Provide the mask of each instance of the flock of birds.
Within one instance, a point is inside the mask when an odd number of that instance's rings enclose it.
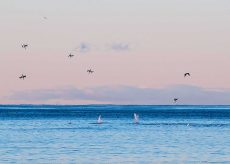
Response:
[[[24,80],[27,76],[28,75],[21,74],[23,75],[19,76],[19,80],[20,79]],[[29,45],[27,44],[23,44],[21,45],[23,49],[24,47],[25,51],[27,49]],[[91,69],[89,69],[86,71],[90,74],[94,73],[95,72]],[[74,57],[75,56],[71,53],[67,56],[70,58]],[[47,19],[45,16],[44,19]]]
[[[22,48],[24,48],[26,50],[29,45],[27,44],[22,44]],[[27,76],[23,74],[19,77],[19,79],[23,79],[24,80]],[[185,74],[184,72],[184,77],[187,77],[192,75],[188,72],[186,72]],[[95,72],[91,69],[89,69],[86,71],[90,74],[94,73]],[[174,103],[178,103],[177,102],[179,99],[180,98],[175,98],[173,99]],[[71,53],[67,56],[70,58],[74,57],[75,56]]]

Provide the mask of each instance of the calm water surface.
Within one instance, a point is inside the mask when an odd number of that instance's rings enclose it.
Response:
[[[42,105],[38,106],[28,105],[0,105],[0,163],[230,163],[230,106],[125,106],[103,105],[73,106],[62,106]],[[133,124],[133,112],[139,114],[140,118],[139,124]],[[96,124],[98,115],[102,115],[103,124]]]

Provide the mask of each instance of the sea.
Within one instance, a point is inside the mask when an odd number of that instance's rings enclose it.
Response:
[[[78,163],[95,164],[132,163],[130,164],[167,163],[230,163],[230,106],[193,106],[173,105],[169,106],[139,105],[0,105],[0,164],[8,163],[33,164],[38,163],[57,164],[62,163],[73,164]],[[139,120],[134,120],[134,112],[139,116]],[[99,115],[101,115],[101,123],[97,123]]]

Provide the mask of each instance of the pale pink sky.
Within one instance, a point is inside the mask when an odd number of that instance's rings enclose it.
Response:
[[[132,101],[120,102],[113,100],[103,100],[76,97],[70,100],[62,98],[36,99],[31,100],[23,99],[18,99],[18,94],[25,91],[35,95],[37,91],[52,90],[56,91],[68,88],[77,88],[83,90],[91,88],[125,86],[139,88],[161,89],[166,90],[171,86],[185,85],[189,87],[196,86],[202,89],[213,89],[227,92],[230,88],[230,1],[226,0],[194,0],[190,1],[180,0],[67,0],[19,0],[0,0],[0,75],[0,103],[136,103]],[[83,44],[87,45],[87,49],[84,53],[74,50]],[[86,71],[89,67],[96,71],[93,75],[88,75]],[[190,72],[192,77],[186,79],[182,76],[184,72]],[[23,73],[29,77],[24,81],[17,78]],[[20,47],[22,43],[28,43],[29,47],[26,51]],[[76,55],[71,60],[66,56],[71,52]],[[167,103],[167,101],[159,101],[159,103]],[[158,104],[157,100],[151,103]],[[44,15],[49,19],[43,19]],[[227,103],[219,101],[215,103]],[[210,99],[206,95],[205,99]]]

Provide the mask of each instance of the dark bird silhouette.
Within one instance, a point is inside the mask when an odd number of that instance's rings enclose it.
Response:
[[[90,74],[94,73],[94,71],[90,69],[89,69],[86,71]]]
[[[190,73],[186,73],[185,72],[184,77],[190,76]]]
[[[27,76],[22,74],[19,78],[19,79],[23,79],[23,81],[26,77]]]
[[[70,53],[68,56],[70,58],[74,57],[74,55]]]
[[[22,44],[22,49],[23,47],[26,51],[26,49],[28,46],[28,44]]]
[[[174,101],[175,104],[178,100],[178,98],[175,98],[173,99]]]

